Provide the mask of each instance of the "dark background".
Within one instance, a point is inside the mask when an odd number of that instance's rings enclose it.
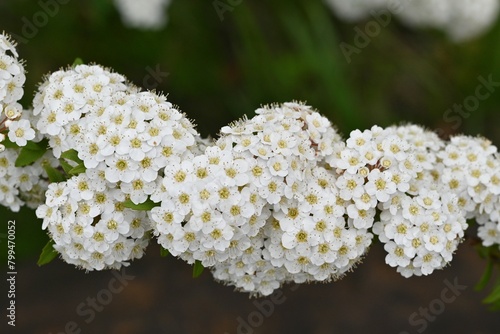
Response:
[[[445,136],[455,133],[487,136],[498,146],[500,142],[499,117],[500,94],[495,91],[465,118],[446,111],[475,93],[479,76],[500,82],[500,21],[483,36],[455,45],[440,30],[410,30],[395,19],[347,62],[339,46],[342,41],[354,45],[355,27],[363,28],[369,20],[349,25],[336,18],[320,0],[282,0],[259,2],[244,1],[219,17],[211,1],[173,1],[168,11],[169,24],[161,31],[142,31],[124,27],[116,10],[110,0],[70,1],[57,7],[57,13],[30,31],[27,27],[43,10],[38,1],[0,0],[0,29],[18,36],[18,50],[28,70],[23,106],[29,107],[37,85],[46,74],[71,64],[77,57],[109,67],[126,76],[137,85],[163,92],[197,123],[201,134],[216,136],[220,127],[246,114],[251,117],[255,109],[263,104],[296,100],[306,101],[326,115],[344,135],[357,128],[412,122],[437,130]],[[0,218],[6,222],[0,225],[0,259],[5,272],[7,220],[16,219],[17,313],[15,330],[7,326],[3,315],[0,333],[89,333],[239,333],[264,333],[419,333],[500,333],[499,313],[490,313],[480,301],[487,293],[473,291],[485,266],[468,239],[463,243],[450,266],[427,277],[404,279],[385,263],[382,246],[374,245],[361,265],[341,281],[328,284],[303,285],[293,291],[288,285],[273,305],[268,299],[249,299],[248,295],[214,282],[208,271],[197,279],[191,279],[191,268],[177,259],[159,257],[159,247],[152,242],[144,259],[135,261],[125,272],[133,278],[115,286],[120,292],[109,294],[108,285],[116,278],[110,271],[86,273],[58,260],[40,268],[35,265],[41,249],[48,240],[32,210],[14,214],[0,207]],[[455,280],[467,287],[449,304],[439,303],[444,288]],[[424,330],[419,308],[446,306]],[[92,312],[87,299],[99,297],[107,304],[87,323]],[[146,80],[152,68],[167,74],[156,83]],[[3,309],[7,291],[3,280],[0,301]],[[408,320],[415,311],[416,315],[413,325]],[[268,307],[260,311],[255,302]]]

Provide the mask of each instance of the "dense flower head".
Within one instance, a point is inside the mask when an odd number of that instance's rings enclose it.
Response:
[[[396,16],[404,23],[411,26],[436,28],[444,30],[454,41],[461,41],[469,39],[481,34],[493,24],[498,15],[498,11],[500,7],[498,0],[421,0],[415,1],[409,0],[396,2],[392,0],[325,0],[326,4],[340,17],[351,21],[364,19],[371,16],[375,19],[382,15],[386,21],[388,16]]]
[[[26,79],[23,62],[18,59],[18,54],[15,48],[16,45],[9,36],[4,33],[0,35],[0,151],[4,150],[5,146],[1,144],[7,134],[10,141],[14,142],[19,146],[26,146],[26,141],[34,138],[34,131],[26,120],[19,121],[23,108],[18,102],[22,97],[24,93],[23,87]],[[11,131],[8,131],[10,127]]]
[[[117,210],[127,201],[137,205],[145,202],[155,191],[161,179],[164,167],[192,159],[198,135],[190,121],[162,96],[152,92],[141,92],[126,82],[124,77],[97,65],[79,65],[74,68],[55,72],[40,86],[34,102],[34,114],[37,130],[47,139],[55,158],[61,158],[74,151],[81,162],[81,171],[64,183],[52,183],[59,188],[47,191],[46,204],[37,211],[38,216],[43,219],[55,242],[54,248],[59,251],[64,259],[88,270],[119,267],[131,259],[139,257],[147,243],[149,221],[145,215],[129,209]],[[67,236],[71,229],[85,227],[100,246],[96,246],[92,243],[83,243],[76,237]],[[110,219],[124,229],[106,231],[104,222]],[[138,227],[143,232],[127,235],[131,229],[125,228],[138,220],[142,223]],[[47,207],[52,212],[68,211],[68,215],[62,214],[64,223],[56,219],[60,214],[46,215]],[[55,201],[53,191],[69,193],[68,198],[63,197]],[[118,258],[113,250],[117,241],[121,250]],[[78,253],[74,247],[83,247]],[[107,238],[108,231],[113,237]],[[86,210],[78,210],[82,205]],[[93,212],[89,217],[88,209]],[[73,161],[78,162],[74,156]]]
[[[141,257],[149,241],[149,221],[145,213],[124,207],[124,197],[119,188],[110,188],[102,177],[88,169],[87,172],[74,176],[65,182],[51,183],[46,193],[46,203],[38,207],[36,211],[37,216],[43,219],[42,229],[47,229],[54,243],[54,249],[60,253],[63,260],[89,271],[110,268],[117,269],[124,265],[128,265],[128,261]]]
[[[386,258],[386,263],[393,267],[397,267],[397,271],[407,278],[413,275],[428,275],[436,269],[441,269],[452,260],[452,255],[463,238],[466,227],[465,213],[459,205],[459,197],[454,191],[447,191],[441,178],[439,156],[446,144],[434,133],[414,125],[406,126],[390,127],[385,129],[398,137],[404,139],[411,149],[408,154],[412,159],[410,163],[399,164],[404,171],[413,170],[411,178],[407,179],[407,183],[385,201],[378,204],[380,212],[380,221],[374,224],[373,231],[379,238],[388,254]]]
[[[42,157],[31,165],[20,167],[15,167],[15,162],[20,153],[20,148],[7,148],[2,152],[0,152],[0,205],[7,207],[14,212],[18,212],[23,204],[30,208],[35,209],[45,201],[44,194],[48,187],[48,177],[43,167],[44,163],[56,167],[59,165],[58,161],[48,152]]]
[[[452,137],[443,150],[438,153],[440,169],[444,186],[444,191],[457,194],[459,205],[467,218],[474,218],[478,224],[478,235],[482,241],[484,246],[499,245],[498,238],[500,231],[500,163],[498,156],[497,147],[485,138],[461,135]]]
[[[340,277],[360,259],[372,239],[363,220],[374,213],[374,209],[357,214],[357,219],[349,219],[345,202],[338,198],[334,172],[323,162],[341,139],[327,119],[306,105],[294,102],[260,108],[252,119],[243,119],[221,129],[221,136],[214,145],[207,147],[204,153],[190,160],[165,167],[162,187],[150,198],[162,204],[150,211],[155,233],[161,245],[171,253],[191,263],[197,260],[207,267],[212,267],[215,277],[250,292],[268,294],[287,281],[301,282],[305,280],[326,281]]]
[[[159,170],[172,162],[187,158],[196,143],[197,133],[189,120],[161,95],[151,92],[139,92],[137,88],[127,83],[124,77],[99,66],[78,65],[73,69],[63,70],[53,73],[40,87],[34,103],[34,115],[38,117],[37,130],[49,139],[49,143],[56,158],[60,157],[61,153],[72,149],[76,150],[86,169],[95,169],[104,171],[106,181],[116,185],[119,181],[122,189],[125,193],[132,196],[132,201],[137,204],[142,203],[145,199],[144,195],[150,195],[152,191],[152,183],[157,179]],[[138,183],[132,184],[139,179],[143,182],[142,186]]]

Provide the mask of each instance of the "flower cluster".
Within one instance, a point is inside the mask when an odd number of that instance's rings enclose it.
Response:
[[[438,155],[444,148],[445,144],[435,133],[416,126],[401,126],[388,128],[398,136],[405,139],[413,149],[417,171],[416,176],[411,179],[408,186],[401,193],[395,194],[388,202],[379,204],[381,212],[380,221],[374,227],[374,233],[378,234],[387,252],[386,263],[394,267],[405,277],[416,275],[428,275],[436,269],[440,269],[450,262],[452,257],[463,237],[466,228],[465,213],[458,204],[458,194],[447,190],[441,177],[441,165]]]
[[[91,169],[86,172],[73,177],[66,182],[51,183],[46,193],[46,203],[38,207],[36,213],[39,218],[43,218],[43,229],[47,228],[54,243],[54,249],[60,253],[64,261],[87,270],[101,270],[107,268],[119,268],[130,260],[141,257],[149,241],[149,236],[147,232],[149,225],[145,212],[124,208],[125,195],[117,188],[110,188],[101,173],[94,173]]]
[[[386,262],[407,278],[412,275],[427,275],[449,263],[467,228],[464,217],[494,215],[496,203],[485,207],[485,195],[472,195],[473,190],[479,194],[478,182],[462,187],[468,180],[465,175],[476,175],[483,188],[488,189],[492,204],[497,197],[494,154],[497,150],[478,140],[455,137],[447,145],[433,133],[415,125],[353,131],[344,143],[327,119],[306,105],[294,102],[260,108],[252,119],[243,119],[221,129],[221,137],[215,142],[201,139],[187,119],[162,97],[149,92],[141,92],[126,83],[124,78],[97,66],[82,65],[69,70],[57,72],[42,85],[35,99],[34,111],[37,130],[48,138],[54,155],[64,159],[74,150],[84,169],[65,182],[52,183],[46,195],[46,203],[38,208],[37,215],[43,220],[64,260],[87,269],[118,268],[129,260],[140,257],[150,237],[150,229],[163,248],[191,264],[197,261],[211,269],[215,278],[248,292],[267,295],[285,282],[328,281],[340,278],[360,261],[371,244],[374,232],[387,250]],[[156,204],[147,214],[126,208],[127,202],[139,205],[149,201]],[[485,170],[484,163],[492,170],[486,177],[469,168]],[[459,152],[469,161],[462,161],[454,152]]]
[[[145,0],[141,1],[131,0],[114,0],[114,2],[121,15],[123,21],[126,25],[134,28],[151,29],[161,29],[167,22],[167,17],[165,13],[166,9],[170,4],[171,0]]]
[[[414,125],[384,128],[376,126],[362,132],[357,129],[351,133],[345,144],[339,145],[335,153],[327,160],[340,174],[336,182],[343,200],[351,202],[348,206],[349,217],[357,227],[373,228],[373,232],[379,236],[379,240],[384,243],[387,253],[386,262],[407,277],[413,275],[429,274],[435,269],[439,269],[449,262],[467,226],[462,212],[457,206],[458,197],[452,192],[445,192],[439,179],[432,179],[436,172],[437,153],[444,145],[437,135]],[[377,207],[380,212],[380,221],[373,224]]]
[[[466,212],[466,218],[474,218],[479,225],[478,230],[478,235],[482,241],[484,246],[500,245],[500,161],[498,157],[497,149],[489,140],[479,137],[462,136],[452,137],[444,149],[437,154],[440,160],[442,178],[444,185],[444,192],[452,192],[457,194],[459,207]]]
[[[65,170],[72,176],[67,182],[53,183],[47,193],[46,203],[37,210],[38,217],[44,219],[43,228],[47,227],[55,243],[55,247],[66,260],[88,270],[120,267],[127,260],[140,257],[148,241],[149,221],[145,214],[124,208],[126,201],[136,204],[142,203],[156,190],[163,168],[192,158],[191,148],[195,145],[197,134],[189,120],[162,96],[149,92],[142,92],[127,83],[124,77],[99,66],[78,65],[74,68],[55,72],[41,85],[34,101],[34,111],[37,131],[46,137],[55,157],[68,160]],[[87,242],[82,241],[86,238],[92,238]]]
[[[15,44],[8,35],[0,34],[0,204],[15,212],[19,211],[20,207],[25,204],[33,208],[43,202],[43,194],[47,188],[46,175],[42,167],[42,163],[57,164],[47,153],[40,160],[30,166],[16,167],[15,163],[20,151],[19,147],[27,145],[27,141],[35,139],[35,134],[30,121],[31,115],[30,111],[23,112],[22,106],[18,102],[24,94],[25,72],[23,63],[18,58],[18,54],[15,48]],[[5,142],[6,137],[10,143]]]
[[[340,0],[325,0],[326,2],[337,15],[348,20],[359,20],[370,16],[389,15],[396,14],[399,19],[408,25],[413,26],[430,27],[444,30],[454,41],[461,41],[469,39],[481,34],[492,25],[497,17],[499,8],[499,0],[478,0],[474,1],[464,0],[433,0],[403,1],[396,3],[391,0],[352,0],[348,1]]]
[[[223,128],[221,138],[192,161],[183,161],[165,168],[161,190],[150,198],[162,204],[150,212],[158,242],[171,253],[189,262],[200,261],[204,266],[212,268],[215,278],[230,283],[243,290],[267,295],[284,282],[325,281],[338,278],[359,261],[371,241],[371,235],[365,227],[358,228],[347,218],[345,201],[338,197],[335,175],[323,161],[342,140],[327,119],[307,106],[299,103],[287,103],[280,105],[263,107],[256,111],[257,116],[249,120],[245,119]]]
[[[152,236],[171,254],[192,264],[197,262],[210,269],[216,279],[251,293],[268,295],[285,282],[328,281],[338,279],[355,266],[366,253],[375,233],[387,252],[386,262],[404,276],[427,275],[449,263],[464,235],[467,218],[475,218],[479,224],[478,233],[485,246],[500,245],[500,166],[495,146],[485,139],[462,136],[452,137],[449,142],[442,141],[436,134],[414,125],[356,130],[344,141],[326,118],[302,103],[293,102],[259,108],[252,119],[245,118],[221,129],[221,137],[215,141],[201,138],[190,121],[161,95],[140,90],[126,81],[125,77],[97,65],[79,65],[52,73],[40,86],[33,102],[33,110],[22,113],[18,101],[23,94],[24,70],[8,37],[0,37],[0,101],[3,112],[2,131],[9,127],[8,138],[0,155],[0,203],[16,212],[24,203],[33,208],[52,238],[54,247],[65,261],[87,270],[117,269],[142,255]],[[41,152],[33,158],[28,151]]]
[[[32,164],[28,166],[16,167],[15,162],[19,155],[20,149],[16,148],[7,148],[2,152],[0,152],[0,205],[7,207],[14,212],[18,212],[23,204],[33,209],[36,208],[46,200],[44,194],[48,187],[48,177],[43,167],[46,163],[56,168],[59,164],[58,161],[52,157],[49,152],[45,153],[43,157]]]
[[[5,138],[6,130],[11,129],[8,133],[9,140],[20,146],[26,145],[26,141],[34,138],[35,134],[33,129],[31,129],[29,121],[25,120],[19,120],[22,113],[22,107],[18,102],[22,97],[24,93],[23,87],[26,79],[25,74],[24,65],[18,58],[18,54],[15,48],[15,44],[8,35],[0,34],[0,152],[4,150],[5,146],[1,144]]]

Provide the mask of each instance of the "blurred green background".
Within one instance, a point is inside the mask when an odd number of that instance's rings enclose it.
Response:
[[[211,1],[189,1],[173,0],[168,12],[169,24],[161,31],[143,31],[125,27],[111,0],[70,0],[58,7],[58,12],[24,41],[19,40],[18,53],[26,61],[27,77],[23,106],[29,107],[36,88],[46,74],[71,64],[78,56],[88,63],[97,63],[114,69],[139,86],[147,86],[168,94],[168,98],[198,124],[198,130],[205,136],[216,136],[221,127],[245,114],[251,117],[254,110],[263,104],[296,100],[305,101],[327,116],[344,135],[357,128],[365,129],[375,124],[385,126],[400,123],[414,122],[438,130],[445,137],[453,133],[480,134],[489,138],[498,146],[500,142],[499,119],[500,93],[495,91],[466,117],[446,111],[475,93],[479,76],[500,81],[500,20],[485,34],[469,42],[454,44],[439,30],[410,30],[395,19],[356,54],[352,54],[352,62],[347,63],[339,45],[343,42],[354,45],[355,27],[363,29],[368,20],[354,24],[342,22],[319,0],[242,1],[220,18]],[[16,220],[16,263],[33,267],[43,246],[48,240],[32,210],[24,210],[20,213],[12,213],[0,206],[0,215],[6,224],[0,224],[0,258],[3,268],[6,263],[6,233],[8,220]],[[42,10],[38,0],[1,0],[0,5],[0,30],[22,37],[27,21],[33,22],[33,17]],[[46,267],[31,270],[52,281],[51,272],[74,273],[73,267],[53,262]],[[382,265],[383,255],[379,248],[379,265],[391,279],[400,279],[403,289],[410,289],[394,270]],[[230,294],[231,288],[214,287],[212,293],[227,293],[226,298],[246,301],[246,294]],[[406,324],[406,317],[421,304],[408,303],[399,320]],[[436,294],[442,289],[442,280],[451,272],[442,272],[436,280]],[[69,317],[82,296],[68,300]],[[160,81],[154,82],[151,78],[151,70],[161,71]],[[235,325],[230,302],[225,312]],[[78,272],[73,277],[81,277],[80,286],[85,286],[85,277]],[[471,274],[473,280],[481,274],[480,270]],[[396,299],[402,296],[399,291],[392,291]],[[322,296],[321,288],[315,286],[316,294]],[[208,296],[207,290],[201,289],[197,293]],[[95,273],[96,277],[105,277],[106,273]],[[304,299],[308,300],[308,290],[304,289]],[[422,279],[421,291],[428,282]],[[210,278],[201,284],[213,284]],[[246,309],[252,311],[252,305],[247,303]],[[290,319],[288,313],[279,319]],[[355,279],[344,284],[357,284]],[[159,249],[151,245],[152,253]],[[46,301],[41,298],[36,306]],[[371,289],[363,282],[364,289]],[[243,309],[236,307],[233,313]]]
[[[408,29],[394,19],[359,52],[351,55],[351,63],[347,62],[340,48],[341,41],[354,46],[355,27],[363,29],[368,20],[354,24],[344,23],[335,17],[321,0],[280,0],[261,2],[244,1],[219,15],[212,1],[173,1],[168,11],[169,21],[164,29],[155,32],[125,28],[111,0],[67,1],[44,1],[57,4],[55,16],[46,15],[46,24],[36,20],[44,10],[36,0],[0,1],[0,28],[18,37],[18,52],[26,62],[27,76],[23,106],[29,107],[36,88],[46,74],[71,64],[78,56],[88,63],[94,62],[112,68],[137,85],[163,92],[198,124],[199,131],[204,135],[216,136],[220,127],[246,114],[251,117],[255,109],[263,104],[296,100],[305,101],[327,116],[343,134],[357,128],[364,129],[376,124],[383,126],[404,122],[413,122],[438,130],[445,136],[453,133],[480,134],[489,138],[496,144],[500,143],[498,108],[500,104],[500,94],[495,91],[473,111],[463,116],[447,110],[474,93],[480,76],[500,81],[500,22],[482,36],[466,43],[454,44],[440,31]],[[46,240],[32,212],[17,215],[19,239],[18,244],[19,259],[35,253]],[[159,81],[153,80],[151,72],[159,71]],[[2,216],[15,217],[1,208]],[[1,234],[7,228],[1,223]],[[6,258],[3,250],[0,258]]]

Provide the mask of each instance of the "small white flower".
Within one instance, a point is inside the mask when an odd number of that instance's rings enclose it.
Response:
[[[396,184],[392,180],[392,173],[388,171],[381,172],[379,169],[372,170],[368,176],[368,182],[364,186],[366,192],[370,195],[375,195],[377,199],[381,202],[385,202],[389,200],[390,196],[396,192]]]
[[[35,131],[32,129],[29,120],[23,119],[18,121],[14,121],[9,125],[9,129],[8,136],[10,141],[15,142],[19,146],[25,146],[28,140],[31,140],[35,138]]]

